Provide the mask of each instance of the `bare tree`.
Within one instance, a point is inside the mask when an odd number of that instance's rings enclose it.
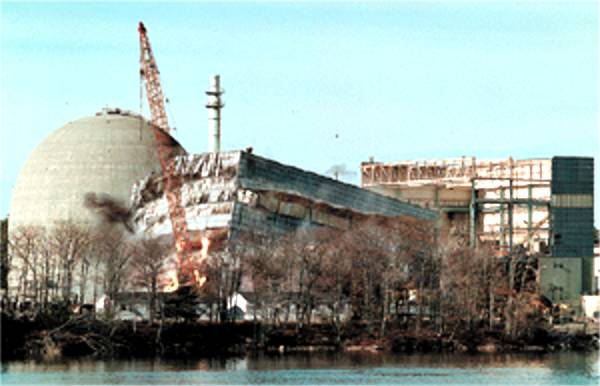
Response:
[[[42,289],[40,285],[40,278],[41,272],[39,263],[41,259],[42,251],[44,244],[45,233],[43,228],[34,226],[20,226],[11,233],[10,242],[10,247],[11,261],[15,264],[13,268],[14,273],[18,274],[18,282],[16,296],[19,299],[27,299],[37,304],[41,299]]]
[[[60,281],[61,295],[64,300],[71,300],[73,290],[75,267],[86,254],[91,240],[91,230],[86,226],[77,224],[70,220],[68,221],[58,221],[51,230],[49,236],[49,244],[53,254],[59,259],[61,280]]]
[[[11,262],[12,256],[8,252],[8,246],[9,242],[8,235],[8,218],[0,219],[0,291],[2,294],[2,304],[4,304],[6,300],[8,293],[8,280],[9,274],[11,267]]]
[[[345,164],[333,164],[325,173],[328,175],[330,175],[337,180],[343,180],[347,178],[352,177],[356,174],[354,171],[348,169]]]
[[[467,334],[474,335],[479,329],[492,327],[494,318],[494,301],[497,290],[498,280],[502,280],[498,275],[500,268],[500,261],[494,258],[492,250],[484,246],[473,249],[468,246],[466,240],[462,237],[455,237],[451,235],[439,245],[439,251],[442,258],[441,283],[442,309],[444,328],[452,333]]]
[[[54,298],[56,297],[56,292],[58,288],[58,284],[54,277],[57,267],[57,259],[52,253],[51,248],[48,248],[47,235],[45,232],[41,239],[42,247],[40,248],[41,266],[42,271],[41,280],[41,296],[42,308],[45,308],[48,303]]]
[[[128,272],[126,268],[132,254],[126,235],[122,230],[116,227],[106,225],[106,226],[98,230],[95,235],[94,240],[95,249],[94,254],[101,260],[100,264],[104,270],[101,276],[104,291],[113,302],[117,294],[128,284],[127,279]],[[113,309],[109,306],[109,314]]]
[[[168,255],[171,250],[171,245],[161,241],[156,238],[151,239],[142,239],[134,241],[130,244],[132,257],[129,263],[129,268],[131,272],[132,283],[134,286],[143,288],[149,293],[148,302],[149,318],[151,322],[155,320],[158,307],[158,294],[159,278],[164,272]]]
[[[316,288],[317,284],[324,272],[323,268],[325,255],[330,246],[329,242],[334,236],[337,231],[327,228],[314,228],[310,229],[301,229],[283,241],[288,248],[286,250],[288,258],[293,259],[297,262],[298,274],[298,298],[299,322],[310,324],[311,320],[312,312],[315,307],[317,298]]]
[[[353,318],[366,322],[370,331],[375,320],[382,318],[383,294],[386,285],[383,281],[383,275],[389,257],[382,242],[386,239],[382,229],[373,222],[365,222],[357,224],[345,234],[346,253],[349,255],[353,269],[351,279],[352,283],[351,294]]]
[[[323,257],[322,268],[324,273],[317,282],[317,286],[316,291],[323,302],[327,303],[331,312],[331,322],[335,329],[338,343],[341,341],[341,317],[346,308],[349,304],[351,283],[351,276],[353,268],[352,262],[344,248],[339,248],[344,241],[344,236],[342,232],[337,232],[336,234],[332,234]]]
[[[339,243],[351,260],[351,299],[353,318],[367,322],[370,331],[376,321],[382,337],[385,333],[386,322],[391,316],[392,310],[397,314],[400,301],[408,307],[408,287],[416,289],[418,310],[417,329],[426,308],[430,315],[433,309],[432,290],[437,287],[438,258],[435,253],[433,225],[427,222],[402,217],[398,218],[371,217],[354,221],[353,227],[344,234],[344,242]]]
[[[279,264],[278,259],[277,241],[273,237],[245,234],[234,241],[233,248],[233,253],[239,255],[242,269],[241,273],[251,285],[250,300],[253,306],[253,318],[255,322],[258,318],[259,311],[263,318],[268,319],[269,315],[275,315],[273,311],[281,297],[280,285],[283,280],[283,273],[284,265]]]
[[[201,290],[217,307],[220,322],[228,321],[235,316],[228,312],[236,305],[231,303],[234,296],[239,290],[241,283],[243,272],[242,261],[248,250],[252,250],[253,246],[249,245],[243,245],[238,241],[233,241],[228,248],[220,250],[213,250],[208,258],[202,264],[201,271],[205,273],[207,280]]]

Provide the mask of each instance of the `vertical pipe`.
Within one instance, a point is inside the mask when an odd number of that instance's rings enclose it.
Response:
[[[554,256],[554,233],[553,224],[554,226],[553,217],[553,210],[552,206],[551,201],[547,204],[546,208],[548,216],[548,230],[547,234],[548,246],[548,255],[553,256]]]
[[[475,249],[476,245],[477,233],[476,235],[477,227],[477,201],[476,203],[477,196],[475,186],[475,178],[471,178],[471,192],[470,215],[470,247]]]
[[[224,92],[220,86],[220,75],[213,75],[210,79],[210,88],[206,92],[208,99],[206,106],[208,110],[208,152],[215,153],[220,152],[221,130],[221,109],[224,105],[221,100],[221,96]]]
[[[501,202],[499,210],[500,222],[500,238],[499,242],[501,251],[505,251],[506,242],[505,227],[505,192],[504,185],[505,184],[501,183],[500,190],[500,200]]]
[[[533,223],[532,225],[533,217],[533,211],[532,202],[533,196],[532,191],[532,187],[531,182],[528,186],[528,248],[530,253],[533,252]]]
[[[509,195],[508,212],[509,240],[509,254],[512,254],[513,250],[513,181],[512,176],[509,180]]]

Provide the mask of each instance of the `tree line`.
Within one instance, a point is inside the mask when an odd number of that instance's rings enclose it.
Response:
[[[97,228],[77,224],[71,221],[59,221],[50,229],[38,226],[20,226],[11,231],[9,239],[9,251],[5,265],[8,269],[6,287],[10,287],[10,296],[4,301],[27,302],[37,310],[43,310],[49,305],[58,301],[73,304],[95,304],[103,293],[114,299],[119,292],[140,285],[146,285],[145,278],[148,264],[142,264],[152,256],[158,261],[162,261],[168,253],[169,247],[155,240],[134,239],[117,227],[108,225]],[[156,265],[160,268],[165,264],[161,263]],[[137,278],[144,277],[143,283]]]
[[[280,237],[251,234],[236,235],[222,250],[214,250],[200,268],[208,281],[200,288],[192,288],[193,307],[201,302],[208,305],[211,321],[228,322],[235,318],[231,311],[236,294],[243,293],[251,305],[251,317],[264,323],[275,324],[293,321],[300,326],[317,322],[330,324],[339,330],[347,321],[361,323],[370,332],[384,337],[390,325],[400,325],[418,332],[423,329],[454,334],[500,328],[509,336],[530,332],[541,314],[537,302],[537,266],[534,258],[520,254],[500,258],[488,247],[469,248],[463,231],[455,229],[443,235],[430,223],[414,219],[371,218],[355,222],[351,229],[340,230],[323,227],[308,227]],[[69,222],[59,222],[50,230],[33,226],[19,227],[11,232],[8,265],[13,282],[12,300],[30,301],[37,310],[43,310],[55,301],[83,304],[96,302],[102,293],[113,299],[122,291],[142,291],[146,293],[150,320],[165,316],[165,298],[161,293],[161,279],[169,266],[166,258],[172,251],[171,243],[155,239],[134,239],[114,226],[92,229]],[[194,311],[185,316],[194,318]],[[173,304],[184,309],[184,304]]]
[[[252,306],[252,318],[271,324],[284,323],[292,320],[301,326],[315,321],[329,323],[337,329],[349,321],[360,323],[369,331],[381,336],[385,336],[388,325],[400,325],[418,332],[425,329],[439,333],[460,334],[497,329],[512,337],[522,334],[531,334],[543,316],[543,308],[539,302],[537,258],[522,251],[509,256],[497,257],[493,246],[468,247],[468,234],[459,228],[442,235],[431,223],[409,218],[396,219],[371,218],[354,224],[352,228],[344,231],[324,227],[304,228],[280,238],[256,235],[241,236],[233,240],[228,250],[211,258],[206,264],[207,284],[204,289],[220,307],[221,320],[234,317],[225,311],[233,305],[226,302],[242,289]]]

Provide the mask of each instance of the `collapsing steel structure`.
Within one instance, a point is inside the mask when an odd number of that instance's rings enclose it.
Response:
[[[284,234],[301,227],[323,225],[346,230],[357,217],[372,215],[393,217],[408,216],[425,220],[436,220],[437,214],[433,211],[393,199],[383,195],[256,155],[246,151],[216,152],[178,157],[174,160],[174,171],[182,180],[181,191],[182,203],[186,216],[191,239],[195,240],[204,237],[209,237],[212,243],[245,232],[268,234]],[[171,229],[163,187],[164,176],[153,174],[134,185],[132,196],[134,220],[137,227],[152,236],[168,235]]]

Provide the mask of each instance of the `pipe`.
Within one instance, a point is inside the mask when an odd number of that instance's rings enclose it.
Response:
[[[208,99],[206,106],[208,110],[208,152],[215,153],[220,152],[221,132],[221,110],[224,106],[221,100],[221,95],[225,92],[220,87],[220,75],[214,75],[210,77],[210,87],[206,92]]]

